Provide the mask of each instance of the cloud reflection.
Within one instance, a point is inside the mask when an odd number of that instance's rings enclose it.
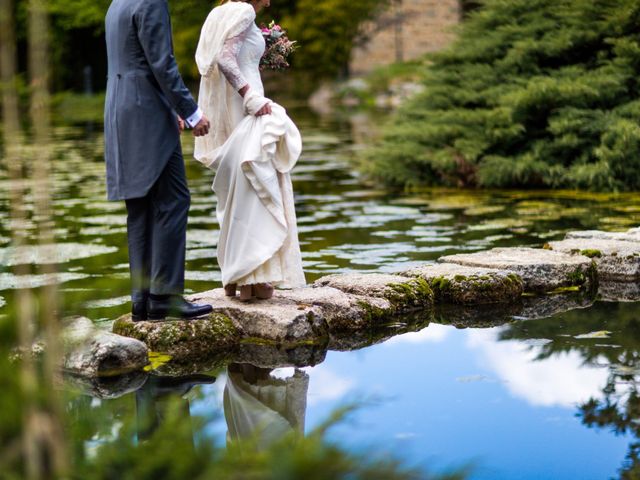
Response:
[[[308,367],[303,369],[310,377],[308,396],[308,405],[316,405],[323,402],[335,400],[343,398],[346,394],[352,390],[355,385],[355,380],[339,375],[323,364],[313,367]]]
[[[584,364],[584,358],[577,352],[562,353],[543,360],[535,361],[541,347],[528,345],[513,341],[498,341],[499,329],[468,331],[468,345],[481,353],[481,361],[501,379],[511,394],[524,399],[533,406],[553,406],[572,407],[593,398],[601,398],[602,389],[606,384],[608,374],[607,369]]]

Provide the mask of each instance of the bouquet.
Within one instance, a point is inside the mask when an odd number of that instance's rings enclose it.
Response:
[[[260,70],[266,70],[268,69],[277,71],[286,69],[290,66],[287,60],[290,54],[298,48],[295,41],[289,40],[284,29],[273,21],[268,26],[260,25],[261,32],[265,40],[266,46],[265,51],[260,61]]]

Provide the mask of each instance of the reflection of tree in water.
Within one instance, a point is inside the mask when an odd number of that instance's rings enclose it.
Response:
[[[640,382],[640,319],[638,304],[599,303],[587,310],[575,310],[556,317],[533,321],[514,323],[500,333],[499,340],[515,340],[546,339],[552,341],[542,346],[530,347],[538,349],[537,360],[542,360],[558,355],[575,351],[581,355],[585,365],[607,367],[609,372],[602,399],[592,398],[579,407],[578,415],[585,426],[610,430],[616,435],[631,435],[633,439],[630,444],[627,459],[620,472],[620,479],[640,479],[640,395],[638,389]]]

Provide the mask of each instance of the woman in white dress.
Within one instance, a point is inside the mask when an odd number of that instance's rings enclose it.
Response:
[[[217,217],[220,224],[220,237],[217,254],[226,295],[235,296],[236,288],[240,286],[240,300],[250,300],[253,296],[263,299],[272,297],[274,285],[289,288],[305,285],[298,239],[290,173],[301,152],[301,140],[299,132],[283,108],[265,97],[259,66],[265,47],[265,40],[255,22],[256,12],[269,5],[269,0],[227,1],[212,10],[203,26],[195,59],[202,76],[198,104],[211,121],[210,134],[196,139],[194,157],[216,172],[213,187],[218,200]]]

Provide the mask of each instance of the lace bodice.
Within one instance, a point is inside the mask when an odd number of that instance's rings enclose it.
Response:
[[[248,27],[240,34],[225,41],[218,63],[219,68],[227,80],[236,91],[249,84],[250,88],[256,90],[260,95],[264,95],[264,91],[260,75],[259,63],[265,49],[265,41],[259,29],[253,21],[252,21]]]

